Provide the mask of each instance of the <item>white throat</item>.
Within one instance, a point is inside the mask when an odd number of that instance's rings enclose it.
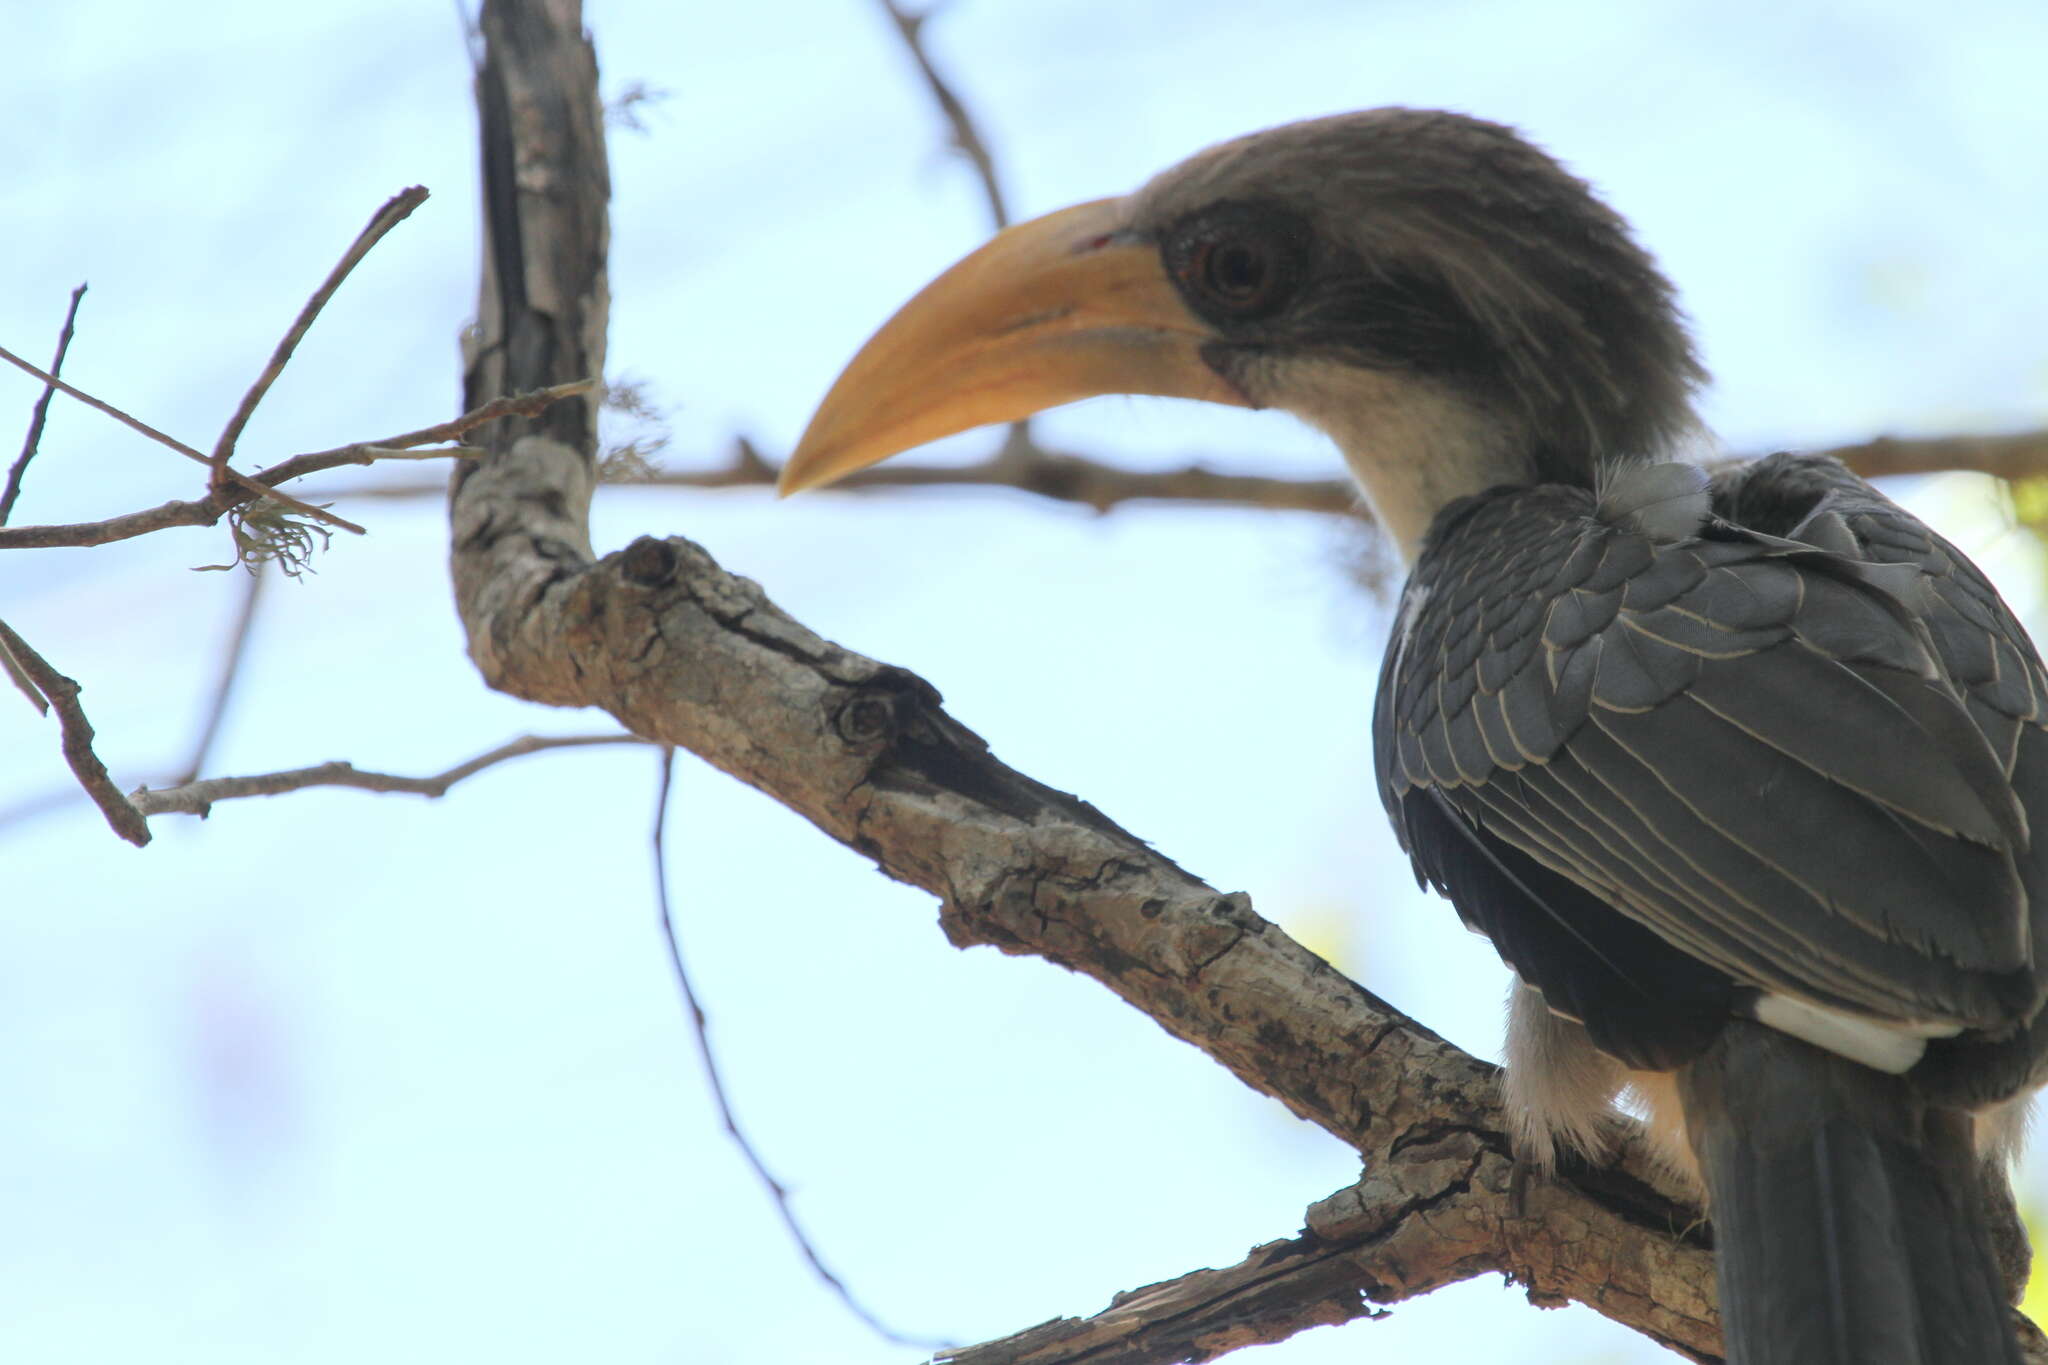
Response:
[[[1373,371],[1329,362],[1290,366],[1288,408],[1327,433],[1340,447],[1373,512],[1398,547],[1404,563],[1412,565],[1438,512],[1451,501],[1503,484],[1534,482],[1536,472],[1526,452],[1515,447],[1512,427],[1441,386],[1398,373]]]

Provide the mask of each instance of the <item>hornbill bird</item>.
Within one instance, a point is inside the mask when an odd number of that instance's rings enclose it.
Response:
[[[1599,1157],[1616,1097],[1631,1093],[1712,1216],[1727,1354],[1745,1365],[1952,1365],[2019,1361],[2005,1284],[2025,1264],[2003,1171],[2048,1049],[2048,876],[2029,832],[2048,827],[2048,678],[2024,631],[1976,566],[1926,525],[1828,457],[1781,454],[1712,475],[1681,457],[1700,435],[1690,397],[1704,379],[1669,285],[1619,216],[1559,164],[1506,127],[1453,113],[1383,109],[1284,126],[1205,150],[1127,196],[1082,204],[1004,231],[932,282],[874,336],[833,386],[781,477],[784,492],[818,485],[922,442],[1102,393],[1169,395],[1294,413],[1332,436],[1410,568],[1373,713],[1379,789],[1418,879],[1442,893],[1513,969],[1504,1087],[1520,1155],[1541,1166],[1572,1150]]]

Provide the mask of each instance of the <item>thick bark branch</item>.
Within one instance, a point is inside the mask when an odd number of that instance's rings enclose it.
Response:
[[[949,1365],[1154,1365],[1209,1359],[1244,1346],[1278,1341],[1306,1329],[1376,1315],[1377,1308],[1481,1274],[1500,1271],[1530,1286],[1531,1300],[1551,1305],[1566,1297],[1587,1300],[1690,1359],[1713,1360],[1719,1337],[1711,1296],[1701,1293],[1700,1267],[1711,1258],[1683,1210],[1620,1170],[1601,1174],[1606,1196],[1588,1221],[1586,1202],[1570,1186],[1524,1181],[1492,1132],[1450,1126],[1392,1152],[1360,1181],[1311,1207],[1301,1234],[1253,1248],[1237,1266],[1193,1273],[1117,1295],[1106,1310],[1086,1319],[1062,1319],[940,1357]]]

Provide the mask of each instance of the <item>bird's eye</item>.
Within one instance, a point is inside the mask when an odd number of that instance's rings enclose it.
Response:
[[[1252,321],[1279,311],[1290,299],[1302,273],[1304,233],[1292,217],[1248,204],[1220,205],[1178,225],[1163,239],[1169,267],[1194,309],[1222,320]]]

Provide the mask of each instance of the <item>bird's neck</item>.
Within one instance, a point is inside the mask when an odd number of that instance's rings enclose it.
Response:
[[[1439,511],[1454,500],[1505,484],[1531,484],[1557,475],[1540,464],[1533,445],[1517,427],[1447,388],[1417,382],[1411,377],[1363,372],[1352,382],[1353,392],[1327,410],[1299,414],[1325,431],[1340,447],[1376,518],[1397,545],[1405,564],[1413,564]]]

